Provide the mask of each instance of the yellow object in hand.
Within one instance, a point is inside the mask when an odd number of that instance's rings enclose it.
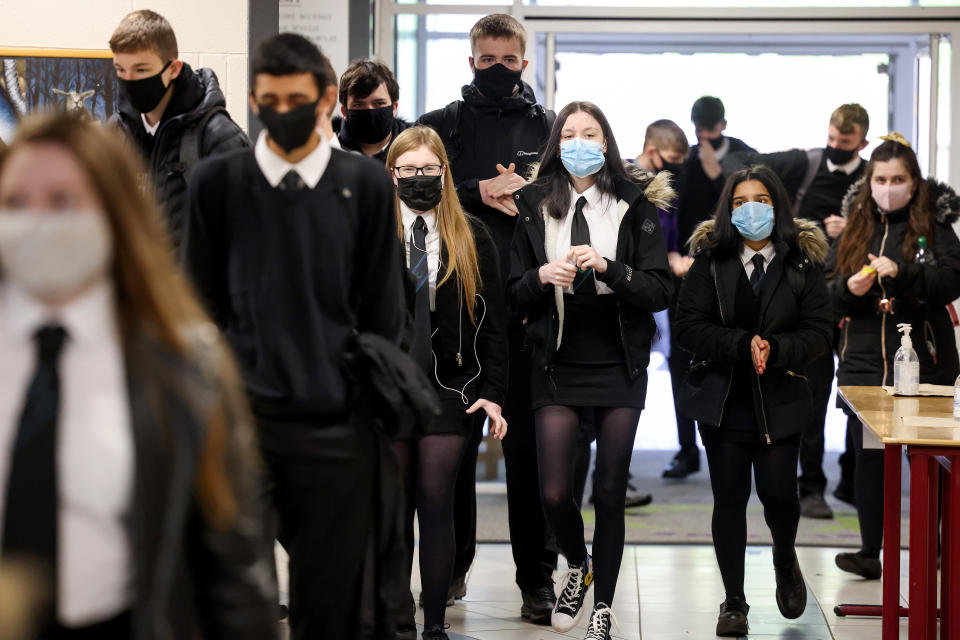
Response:
[[[862,268],[860,275],[867,276],[876,273],[877,269],[872,266],[868,265]]]

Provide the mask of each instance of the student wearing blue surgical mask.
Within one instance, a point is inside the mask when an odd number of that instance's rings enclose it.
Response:
[[[756,166],[738,171],[727,180],[712,220],[701,223],[689,241],[695,259],[680,290],[675,327],[678,343],[694,354],[690,370],[680,389],[680,405],[698,424],[708,463],[714,500],[712,531],[715,550],[726,593],[715,632],[720,636],[742,636],[748,632],[747,614],[749,609],[744,596],[744,558],[747,536],[745,515],[753,475],[772,537],[777,603],[783,616],[797,619],[806,608],[806,589],[794,549],[800,510],[796,473],[801,433],[811,416],[810,388],[805,369],[816,357],[830,348],[832,329],[830,305],[822,268],[829,246],[817,223],[792,217],[789,197],[778,177],[768,167]]]
[[[513,241],[508,297],[514,311],[522,316],[533,363],[531,378],[541,492],[544,510],[569,566],[550,620],[555,630],[568,633],[583,618],[586,593],[595,583],[595,597],[586,637],[595,640],[609,639],[613,615],[611,609],[624,543],[624,505],[630,460],[640,413],[644,407],[650,346],[655,329],[653,313],[666,308],[673,284],[656,207],[667,205],[651,180],[644,190],[626,169],[608,121],[596,104],[575,101],[561,110],[552,129],[534,182],[513,195],[520,215]],[[587,551],[581,514],[573,493],[575,457],[583,414],[592,414],[598,437],[594,497],[596,524],[592,557]]]

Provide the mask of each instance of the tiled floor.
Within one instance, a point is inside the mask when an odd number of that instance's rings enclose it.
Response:
[[[664,546],[642,545],[626,547],[613,608],[621,627],[614,637],[632,640],[661,640],[713,638],[718,606],[723,597],[722,585],[711,546]],[[881,581],[864,581],[840,572],[832,562],[837,549],[817,548],[799,548],[798,555],[809,588],[807,612],[800,618],[789,622],[780,615],[774,599],[775,586],[769,547],[749,547],[746,559],[746,595],[751,607],[749,618],[752,639],[827,640],[874,640],[880,637],[880,619],[858,618],[838,619],[833,612],[834,605],[840,603],[880,603]],[[450,631],[463,637],[481,640],[543,640],[557,638],[584,638],[586,619],[575,632],[560,635],[549,628],[528,625],[519,617],[520,595],[513,581],[513,562],[508,545],[485,544],[479,547],[477,560],[469,579],[467,597],[446,610]],[[419,593],[418,578],[414,575],[414,593]],[[903,620],[901,637],[906,637],[906,624]],[[900,592],[905,593],[907,585],[905,577]]]

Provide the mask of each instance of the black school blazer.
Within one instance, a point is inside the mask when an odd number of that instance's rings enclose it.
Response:
[[[506,395],[509,366],[506,307],[503,283],[500,273],[498,253],[486,225],[475,217],[467,215],[476,246],[482,284],[474,311],[475,323],[471,323],[458,277],[454,276],[439,286],[446,273],[445,267],[448,255],[446,246],[441,242],[441,262],[437,277],[437,288],[435,297],[436,329],[440,344],[440,352],[436,353],[440,382],[449,386],[449,381],[443,378],[453,372],[474,375],[480,366],[480,376],[477,381],[477,396],[502,406]]]
[[[768,442],[799,434],[812,417],[812,403],[809,384],[805,374],[807,365],[831,347],[832,329],[831,307],[822,268],[827,249],[826,237],[813,221],[797,220],[799,246],[789,246],[783,241],[776,242],[776,256],[767,268],[761,293],[759,322],[755,331],[751,332],[735,326],[735,303],[737,283],[742,276],[743,267],[739,254],[721,258],[704,249],[708,233],[713,229],[714,220],[700,224],[689,243],[696,258],[681,287],[674,327],[679,345],[695,354],[689,372],[680,388],[678,405],[682,413],[704,425],[720,425],[737,363],[751,363],[750,342],[757,334],[772,344],[767,369],[762,376],[751,372],[754,403],[758,423]]]
[[[615,260],[608,260],[608,270],[603,274],[597,274],[597,279],[612,288],[617,298],[620,325],[628,373],[633,380],[646,374],[651,342],[655,332],[654,312],[665,309],[672,292],[672,275],[667,262],[665,245],[656,208],[645,196],[641,187],[631,180],[623,180],[617,184],[617,197],[629,206],[620,223]],[[562,322],[562,308],[558,308],[555,286],[540,286],[538,269],[548,262],[545,247],[545,223],[542,205],[546,192],[543,186],[533,183],[518,191],[514,196],[519,212],[512,245],[511,271],[508,281],[508,301],[512,309],[522,315],[535,371],[548,371],[557,349],[557,338]]]

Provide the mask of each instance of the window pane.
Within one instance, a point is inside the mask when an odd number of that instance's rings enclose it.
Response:
[[[692,145],[696,141],[689,113],[694,100],[703,95],[715,95],[724,101],[728,126],[726,134],[739,138],[763,152],[825,146],[829,116],[840,103],[860,102],[871,116],[868,155],[878,136],[887,133],[889,77],[878,72],[878,65],[888,61],[887,55],[875,54],[833,56],[709,53],[688,55],[674,54],[592,54],[562,53],[557,56],[559,66],[556,78],[556,110],[573,100],[589,100],[597,103],[611,122],[622,154],[629,157],[641,154],[646,125],[660,118],[670,118],[683,128]],[[624,82],[624,78],[634,78],[635,82]]]
[[[763,8],[801,8],[808,7],[831,8],[875,8],[916,6],[915,0],[679,0],[673,3],[666,0],[600,0],[596,3],[591,3],[580,0],[524,0],[524,4],[542,6],[588,6],[592,8],[605,7],[664,8],[706,7],[729,8],[740,7]],[[956,0],[920,0],[919,4],[923,6],[956,6]]]

